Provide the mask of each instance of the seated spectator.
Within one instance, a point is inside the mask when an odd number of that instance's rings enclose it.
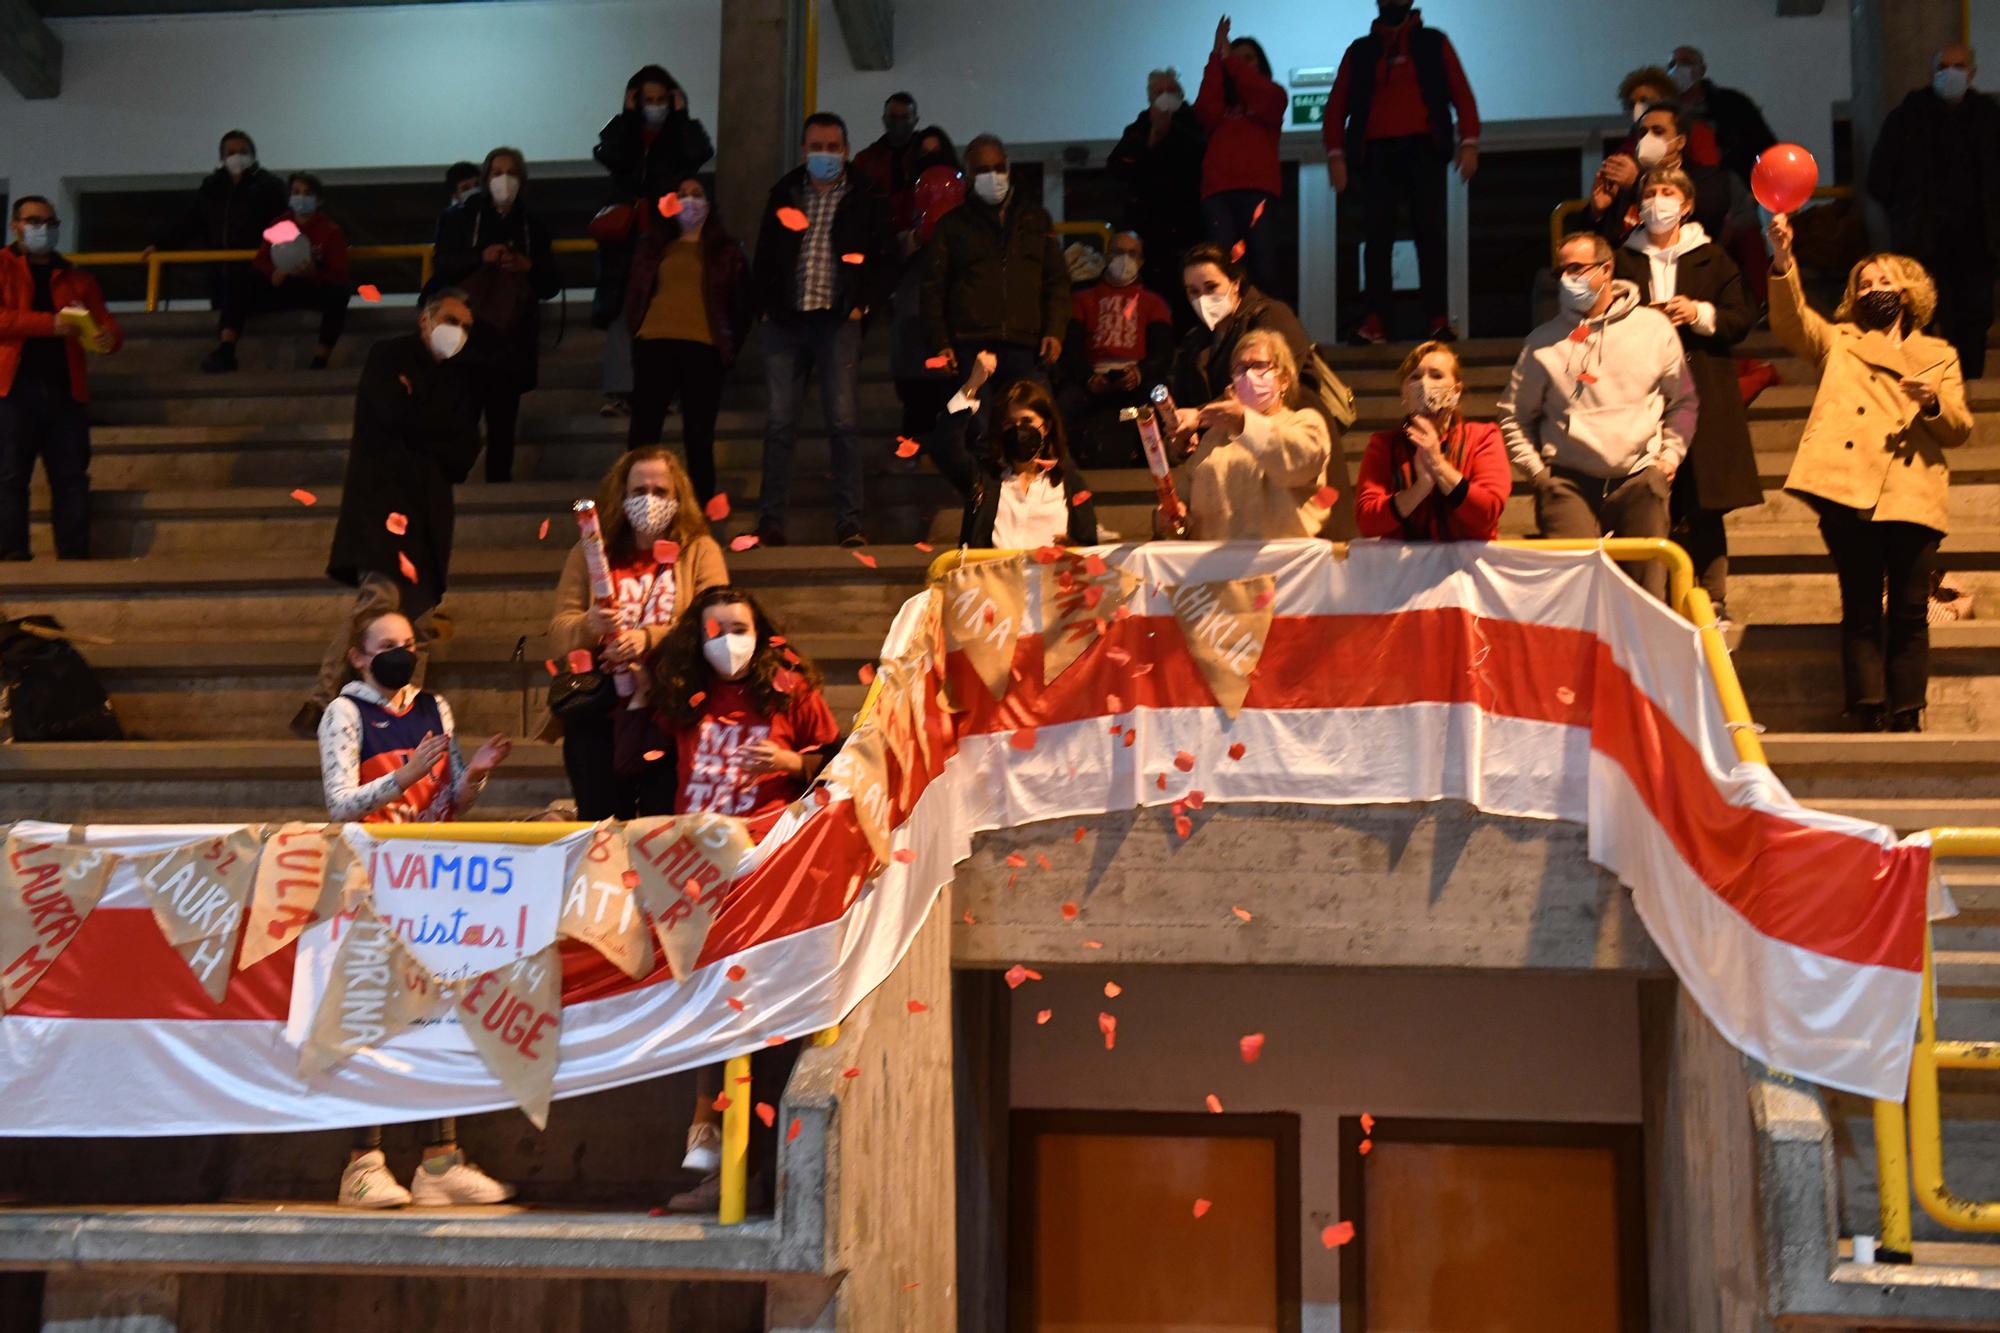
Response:
[[[22,195],[13,202],[10,225],[12,244],[0,252],[0,561],[30,560],[29,496],[37,456],[47,477],[57,558],[84,559],[90,555],[90,429],[85,348],[105,354],[122,347],[121,327],[107,309],[96,280],[57,252],[60,222],[51,203],[40,195]]]
[[[1253,330],[1273,330],[1283,337],[1295,366],[1303,364],[1312,353],[1312,344],[1292,307],[1245,282],[1245,272],[1219,245],[1205,243],[1190,250],[1183,260],[1184,292],[1201,325],[1187,336],[1176,351],[1170,389],[1182,410],[1181,433],[1193,428],[1193,406],[1224,396],[1231,384],[1234,348],[1238,340]]]
[[[823,696],[819,668],[786,643],[749,592],[719,586],[703,592],[648,658],[638,694],[615,717],[618,772],[629,777],[670,759],[678,765],[676,813],[710,812],[747,819],[753,837],[761,840],[788,806],[807,791],[840,739],[840,727]],[[671,1198],[666,1209],[676,1213],[714,1212],[720,1201],[720,1113],[714,1104],[721,1089],[721,1065],[699,1069],[683,1168],[704,1173],[700,1185]],[[800,1045],[794,1042],[752,1054],[752,1086],[729,1090],[732,1097],[761,1098],[776,1104]],[[750,1148],[752,1197],[769,1199],[776,1141],[772,1128],[753,1117]]]
[[[1052,545],[1094,546],[1099,538],[1094,506],[1087,483],[1071,458],[1063,417],[1046,387],[1036,380],[1018,380],[1001,391],[989,414],[982,411],[978,396],[997,366],[993,353],[979,353],[964,387],[951,399],[950,412],[940,429],[959,432],[963,441],[958,447],[967,457],[979,459],[960,534],[960,544],[977,548],[1031,549]]]
[[[466,161],[458,161],[446,170],[445,183],[448,195],[448,207],[463,207],[475,196],[484,192],[480,169],[477,165]]]
[[[642,230],[633,251],[622,321],[631,334],[634,388],[627,448],[637,449],[659,443],[669,405],[680,399],[683,447],[696,498],[704,505],[717,491],[713,441],[724,381],[750,330],[753,316],[746,255],[713,210],[701,180],[688,176],[669,197],[677,201],[675,215],[665,219],[652,201],[644,204]]]
[[[242,130],[230,130],[218,143],[222,163],[199,184],[187,210],[166,225],[146,249],[256,250],[262,242],[262,231],[286,212],[288,205],[287,187],[281,179],[258,165],[254,141]],[[209,267],[211,307],[222,313],[242,308],[245,293],[260,280],[249,263],[230,261]],[[236,368],[234,341],[224,323],[221,343],[201,360],[203,370],[228,371]]]
[[[548,229],[530,214],[521,198],[527,179],[526,161],[519,149],[503,147],[490,151],[483,163],[484,197],[445,213],[438,226],[432,287],[453,286],[465,292],[492,348],[478,381],[486,425],[485,479],[489,482],[511,481],[521,396],[538,384],[539,303],[555,296],[562,286]]]
[[[971,140],[964,157],[972,195],[939,222],[930,246],[930,258],[922,293],[926,325],[932,347],[954,373],[969,364],[980,350],[995,352],[1001,383],[1043,374],[1059,358],[1070,317],[1070,281],[1048,211],[1014,195],[1005,146],[995,135],[982,134]]]
[[[1819,364],[1821,381],[1784,488],[1813,507],[1840,586],[1843,675],[1848,720],[1859,731],[1919,732],[1927,699],[1928,661],[1927,595],[1932,562],[1948,526],[1949,468],[1943,450],[1967,443],[1974,430],[1957,353],[1947,341],[1921,332],[1937,309],[1936,287],[1920,263],[1896,254],[1871,254],[1852,267],[1833,323],[1805,304],[1793,255],[1791,219],[1779,214],[1772,221],[1771,328],[1793,353]]]
[[[505,736],[492,736],[468,762],[461,756],[450,708],[441,697],[417,690],[411,683],[417,665],[416,636],[410,621],[391,610],[373,609],[356,619],[347,658],[358,675],[328,707],[318,729],[320,762],[329,819],[336,822],[389,823],[452,821],[473,807],[493,770],[507,758],[512,745]],[[494,1179],[467,1160],[457,1144],[455,1116],[434,1121],[410,1188],[405,1191],[387,1167],[380,1124],[358,1130],[336,1194],[339,1206],[370,1209],[495,1204],[514,1196],[514,1188]]]
[[[1166,303],[1158,294],[1139,285],[1145,255],[1139,236],[1127,230],[1111,237],[1102,280],[1072,295],[1073,335],[1066,350],[1065,405],[1090,458],[1113,462],[1129,461],[1137,447],[1135,432],[1117,418],[1120,409],[1145,403],[1152,387],[1166,382],[1174,350],[1173,327]]]
[[[1757,158],[1777,140],[1756,102],[1740,91],[1716,86],[1707,76],[1707,68],[1701,51],[1689,45],[1675,48],[1667,70],[1681,105],[1695,121],[1712,130],[1719,164],[1747,185]]]
[[[925,150],[918,140],[919,108],[913,94],[900,90],[885,100],[881,117],[883,135],[853,156],[853,170],[870,180],[889,202],[890,228],[899,238],[913,228],[915,215],[914,188]]]
[[[1728,548],[1723,516],[1730,510],[1761,504],[1764,499],[1732,349],[1750,330],[1755,318],[1735,263],[1688,214],[1697,188],[1683,171],[1657,167],[1644,174],[1640,190],[1641,222],[1615,257],[1614,276],[1634,283],[1641,301],[1663,312],[1677,329],[1700,406],[1696,426],[1683,461],[1674,475],[1669,511],[1674,533],[1693,560],[1697,580],[1711,597],[1718,619],[1726,619]]]
[[[1466,421],[1459,409],[1464,387],[1459,358],[1448,344],[1435,340],[1416,346],[1399,366],[1404,421],[1396,428],[1372,434],[1361,463],[1356,500],[1358,526],[1363,536],[1421,541],[1494,540],[1513,483],[1505,443],[1496,424]]]
[[[1272,226],[1260,223],[1259,215],[1277,201],[1281,186],[1279,141],[1289,100],[1286,90],[1273,80],[1271,64],[1259,42],[1250,38],[1231,39],[1231,21],[1225,14],[1218,23],[1213,44],[1193,111],[1208,137],[1203,159],[1201,206],[1207,241],[1243,257],[1259,289],[1275,291],[1278,278]]]
[[[1107,168],[1126,185],[1123,223],[1140,237],[1145,258],[1140,281],[1169,302],[1177,331],[1189,328],[1192,314],[1180,300],[1178,257],[1202,238],[1201,193],[1203,163],[1207,136],[1185,96],[1177,70],[1171,67],[1153,70],[1147,79],[1146,104],[1107,158]]]
[[[1637,163],[1631,183],[1613,188],[1612,165],[1629,161],[1617,153],[1600,168],[1589,198],[1592,226],[1615,245],[1619,244],[1640,227],[1641,213],[1636,173],[1660,169],[1683,171],[1693,185],[1692,216],[1710,237],[1718,238],[1738,232],[1754,232],[1757,225],[1756,205],[1742,181],[1721,167],[1696,163],[1686,156],[1688,118],[1670,102],[1646,107],[1638,123],[1631,162]]]
[[[1613,279],[1613,250],[1600,234],[1576,231],[1565,238],[1558,250],[1556,271],[1564,311],[1529,335],[1499,405],[1500,424],[1516,469],[1535,486],[1535,513],[1542,536],[1552,538],[1667,537],[1670,487],[1695,426],[1699,404],[1675,327],[1664,313],[1643,305],[1633,282]],[[1665,598],[1665,566],[1648,561],[1627,569],[1654,596]]]
[[[1264,540],[1319,536],[1332,508],[1324,491],[1333,446],[1325,420],[1313,409],[1287,406],[1298,385],[1298,368],[1288,340],[1279,331],[1266,328],[1250,330],[1234,341],[1230,356],[1230,389],[1194,413],[1199,440],[1190,458],[1175,471],[1175,484],[1187,511],[1184,536],[1195,541]],[[1155,510],[1156,534],[1170,530],[1163,511]]]
[[[349,658],[349,626],[383,611],[395,611],[419,629],[419,684],[423,650],[433,635],[430,613],[444,594],[455,520],[454,486],[465,479],[479,450],[477,373],[462,355],[473,327],[473,314],[463,292],[447,289],[433,293],[421,306],[416,333],[379,340],[370,350],[357,385],[353,432],[327,574],[331,579],[356,589],[354,601],[341,617],[312,692],[290,724],[295,735],[316,736],[324,710],[339,689]]]
[[[561,574],[548,634],[550,657],[560,664],[578,649],[592,653],[599,668],[637,668],[702,592],[727,582],[726,560],[694,498],[688,476],[670,451],[657,445],[632,449],[617,460],[598,487],[597,511],[613,592],[609,605],[595,602],[581,541],[572,547]],[[579,720],[550,717],[540,733],[545,740],[561,735],[564,767],[580,819],[591,821],[673,813],[671,767],[660,781],[622,781],[614,771],[612,719],[607,715]]]
[[[285,219],[296,225],[299,235],[278,245],[264,238],[252,265],[261,281],[229,288],[222,314],[221,346],[203,365],[204,370],[224,371],[236,369],[236,345],[250,315],[297,308],[318,312],[321,318],[310,369],[325,369],[342,330],[351,296],[346,239],[342,228],[321,211],[322,184],[312,173],[294,173],[289,179],[289,210]]]

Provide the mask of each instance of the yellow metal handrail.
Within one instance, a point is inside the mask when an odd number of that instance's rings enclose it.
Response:
[[[1078,221],[1056,222],[1053,227],[1054,234],[1092,240],[1097,242],[1101,250],[1108,250],[1109,243],[1114,234],[1112,223],[1101,221]]]
[[[1569,231],[1569,220],[1589,207],[1588,197],[1563,200],[1552,209],[1549,221],[1550,251],[1552,263],[1559,250],[1562,239]],[[1833,185],[1816,188],[1811,197],[1815,201],[1853,198],[1855,189],[1850,185]]]
[[[257,250],[236,249],[168,250],[153,249],[138,251],[79,252],[65,257],[81,267],[92,268],[144,265],[147,271],[145,310],[152,312],[158,309],[165,268],[170,265],[248,262],[256,258]],[[352,246],[348,252],[350,259],[416,259],[420,261],[420,285],[428,285],[433,275],[434,247],[429,244],[399,244]],[[587,239],[563,239],[551,243],[555,253],[583,253],[596,249],[596,241]]]

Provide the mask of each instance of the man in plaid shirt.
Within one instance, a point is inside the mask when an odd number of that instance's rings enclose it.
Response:
[[[887,199],[871,181],[848,170],[848,135],[842,118],[822,111],[806,118],[802,138],[802,163],[773,187],[761,222],[753,271],[753,286],[767,324],[762,341],[768,400],[758,534],[765,546],[785,544],[785,526],[802,393],[808,374],[817,367],[831,450],[831,479],[836,509],[836,536],[847,547],[867,544],[862,524],[862,465],[858,435],[857,378],[861,338],[869,312],[886,308],[895,273]]]

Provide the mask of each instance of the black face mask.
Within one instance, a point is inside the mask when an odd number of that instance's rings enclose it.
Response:
[[[376,654],[370,661],[369,672],[376,684],[392,693],[408,685],[413,678],[417,664],[417,656],[412,648],[388,648]]]
[[[1009,464],[1018,467],[1048,452],[1050,448],[1050,441],[1044,432],[1038,427],[1024,423],[1016,423],[1004,428],[1000,440],[1003,455]]]
[[[1903,312],[1902,293],[1894,290],[1876,290],[1857,297],[1853,305],[1853,312],[1856,322],[1867,330],[1884,330],[1894,325]]]

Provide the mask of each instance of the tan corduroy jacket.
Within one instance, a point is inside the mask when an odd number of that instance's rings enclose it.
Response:
[[[1241,539],[1264,540],[1318,536],[1329,509],[1315,497],[1325,482],[1332,446],[1326,423],[1316,410],[1283,408],[1269,415],[1246,410],[1244,431],[1234,436],[1221,426],[1210,427],[1189,459],[1175,471],[1176,486],[1188,510],[1187,538],[1200,541]]]
[[[580,542],[571,549],[558,583],[556,607],[548,631],[549,656],[559,664],[575,649],[595,650],[597,643],[586,627],[585,616],[592,603],[587,571]],[[675,597],[676,618],[707,588],[726,584],[728,576],[722,550],[712,537],[699,537],[684,546],[674,567],[678,582]],[[544,706],[536,733],[546,740],[561,735],[560,725]],[[671,624],[644,626],[649,653],[671,629]]]
[[[1784,488],[1790,491],[1821,497],[1863,512],[1874,521],[1904,521],[1947,532],[1948,465],[1943,450],[1968,441],[1975,425],[1966,402],[1959,360],[1951,345],[1936,337],[1912,333],[1899,344],[1886,333],[1864,331],[1852,322],[1830,323],[1805,303],[1795,265],[1769,283],[1771,328],[1792,351],[1821,365],[1821,382]],[[1924,379],[1937,387],[1936,414],[1925,413],[1898,385],[1905,376]]]

